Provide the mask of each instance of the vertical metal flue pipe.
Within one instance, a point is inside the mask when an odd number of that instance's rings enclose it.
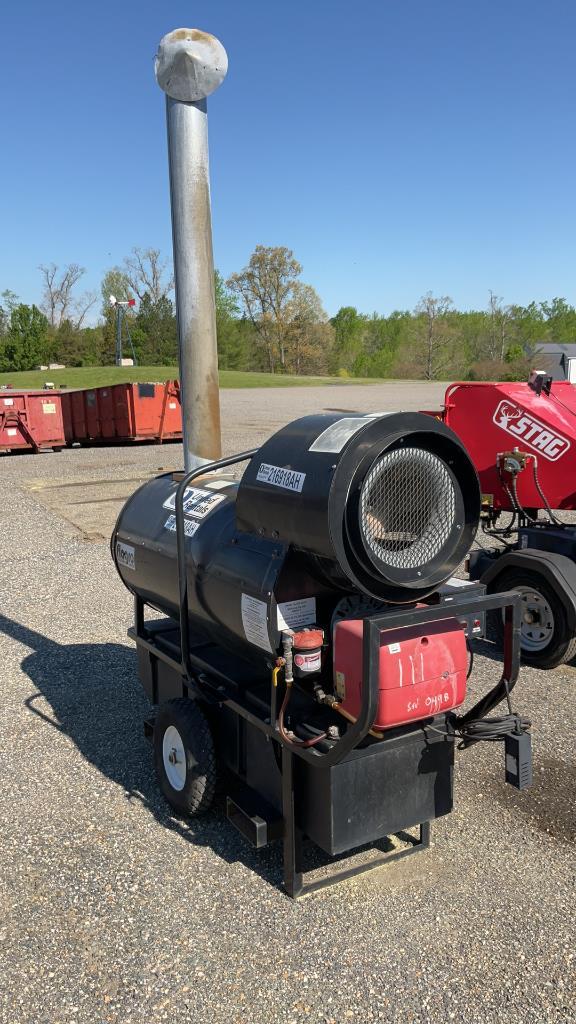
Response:
[[[206,98],[221,84],[227,72],[228,62],[225,47],[213,36],[195,29],[178,29],[164,36],[160,42],[155,62],[156,80],[166,94],[166,108],[177,323],[178,329],[185,471],[219,458],[221,452],[219,393],[209,175],[207,110]]]

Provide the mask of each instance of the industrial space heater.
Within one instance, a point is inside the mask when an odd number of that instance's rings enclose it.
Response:
[[[506,778],[521,788],[529,782],[528,723],[512,713],[509,696],[518,674],[519,598],[514,593],[486,595],[483,586],[452,577],[468,551],[479,523],[480,493],[477,474],[461,442],[445,424],[420,413],[348,414],[307,415],[278,431],[262,447],[183,474],[167,473],[143,485],[123,507],[111,540],[118,573],[135,598],[135,626],[130,632],[137,645],[140,678],[153,708],[145,726],[154,744],[155,763],[162,792],[178,814],[196,814],[208,809],[220,784],[230,819],[258,848],[279,837],[284,842],[284,885],[295,897],[387,860],[418,851],[429,843],[429,821],[452,810],[455,741],[465,748],[482,738],[506,741]],[[455,713],[464,701],[471,662],[470,639],[482,635],[488,609],[502,609],[505,620],[504,671],[493,689],[463,717]],[[348,867],[341,855],[400,833],[390,851]],[[331,858],[320,880],[305,882],[305,838]],[[486,714],[507,699],[509,715],[487,721]],[[226,470],[247,461],[239,483]],[[145,606],[159,610],[163,618],[145,618]]]

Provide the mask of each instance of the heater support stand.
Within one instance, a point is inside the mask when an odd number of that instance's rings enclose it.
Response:
[[[430,846],[430,821],[419,824],[419,834],[417,838],[406,832],[398,833],[399,838],[408,844],[404,849],[393,851],[383,852],[360,864],[347,868],[336,867],[322,878],[309,882],[305,882],[302,830],[296,825],[294,778],[294,755],[285,745],[282,749],[282,804],[284,833],[283,849],[284,887],[290,898],[298,899],[388,863],[422,851]]]

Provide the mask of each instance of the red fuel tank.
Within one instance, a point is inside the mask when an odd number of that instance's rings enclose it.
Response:
[[[373,728],[381,730],[430,717],[457,707],[463,703],[466,694],[467,656],[466,641],[462,625],[455,619],[446,619],[429,625],[424,632],[422,626],[383,631],[380,652],[379,704]],[[335,690],[341,701],[341,709],[354,719],[358,716],[361,704],[363,619],[351,619],[338,622],[334,630],[334,676]]]

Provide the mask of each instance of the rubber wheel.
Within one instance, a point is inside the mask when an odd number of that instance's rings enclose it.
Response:
[[[213,739],[205,714],[195,700],[184,698],[166,702],[159,707],[154,726],[154,762],[160,788],[167,801],[180,815],[197,816],[209,809],[214,797],[217,779],[217,770]]]
[[[539,573],[514,569],[502,573],[491,582],[490,592],[495,593],[510,590],[518,590],[523,596],[521,646],[522,662],[543,669],[554,668],[571,660],[576,653],[576,638],[568,626],[566,611],[561,599]],[[492,616],[492,623],[497,636],[502,641],[504,633],[503,613],[495,612]]]

